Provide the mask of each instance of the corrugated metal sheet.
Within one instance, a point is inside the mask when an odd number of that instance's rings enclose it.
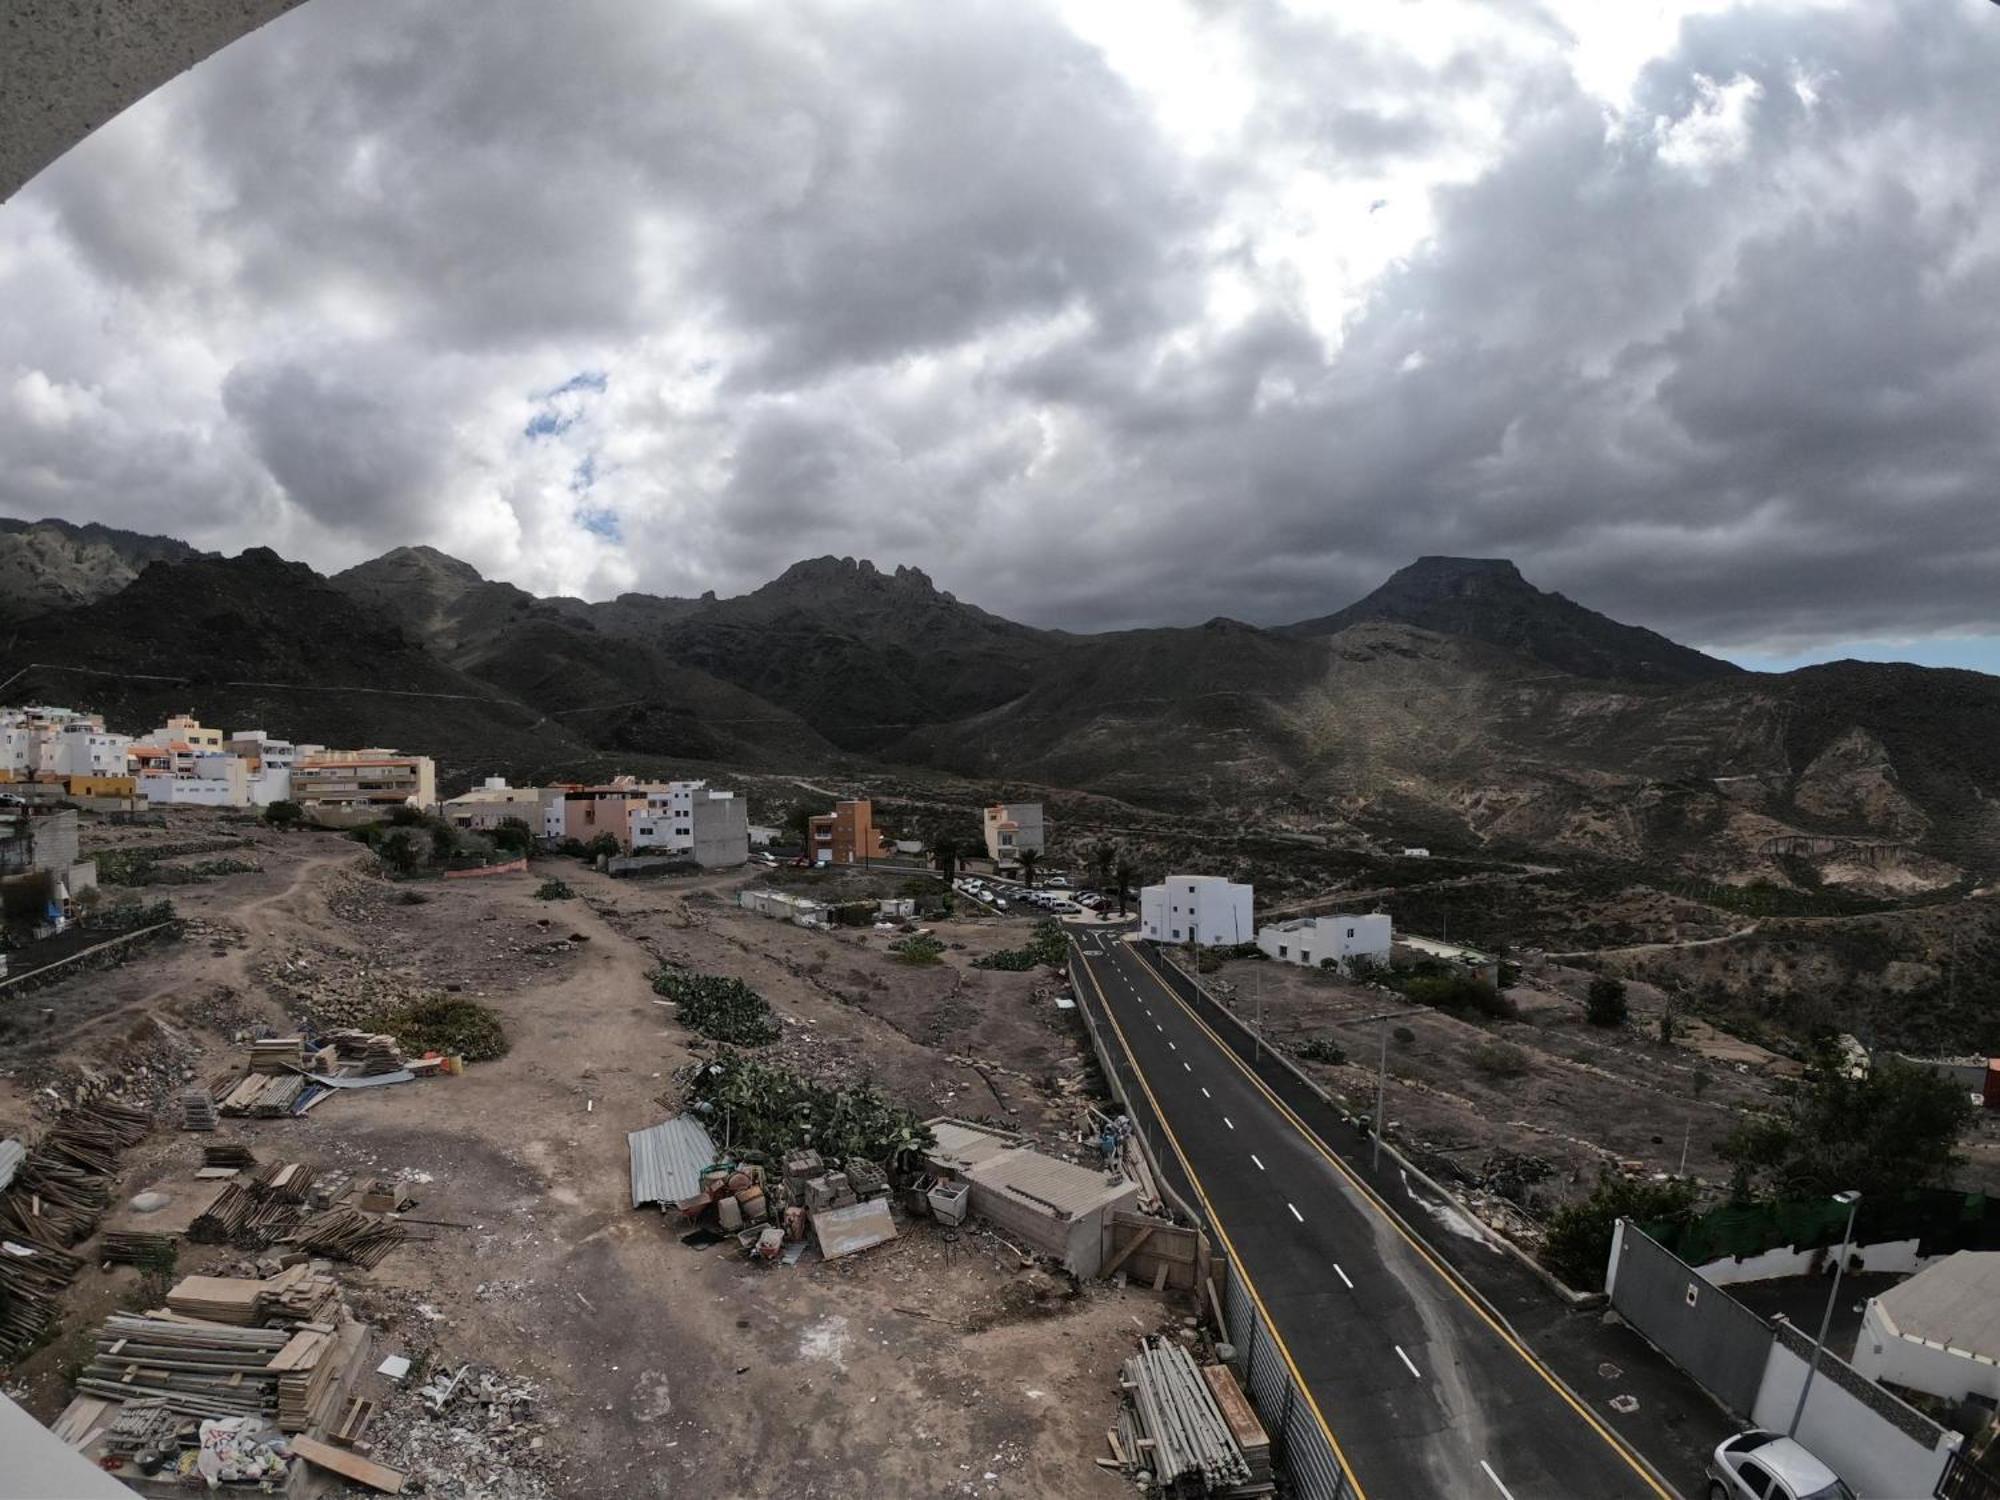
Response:
[[[630,1152],[633,1206],[679,1203],[699,1193],[701,1171],[716,1161],[716,1149],[711,1137],[696,1117],[685,1113],[645,1130],[627,1133]]]
[[[20,1140],[13,1138],[0,1139],[0,1190],[4,1190],[11,1182],[26,1154],[26,1148]]]
[[[1133,1191],[1129,1179],[1107,1179],[1106,1174],[1021,1148],[1001,1154],[970,1168],[966,1175],[980,1186],[1007,1191],[1071,1219],[1095,1211]]]

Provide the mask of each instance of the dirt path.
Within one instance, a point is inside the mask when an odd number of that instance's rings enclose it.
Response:
[[[1761,922],[1754,922],[1728,933],[1709,937],[1546,954],[1546,958],[1557,962],[1610,956],[1637,956],[1721,945],[1734,942],[1753,935],[1760,930]]]

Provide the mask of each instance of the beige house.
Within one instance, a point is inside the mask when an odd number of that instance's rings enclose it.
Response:
[[[404,805],[428,809],[436,803],[435,768],[430,757],[401,754],[391,749],[375,748],[349,751],[324,751],[299,761],[293,769],[291,781],[292,799],[303,805],[337,808],[387,809]]]

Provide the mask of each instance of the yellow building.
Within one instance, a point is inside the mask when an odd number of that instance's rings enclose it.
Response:
[[[133,776],[73,775],[65,778],[66,791],[73,797],[128,799],[136,795],[137,783]]]
[[[170,716],[163,727],[144,737],[145,742],[161,746],[184,745],[194,751],[219,751],[223,749],[224,739],[223,731],[203,726],[191,713]]]

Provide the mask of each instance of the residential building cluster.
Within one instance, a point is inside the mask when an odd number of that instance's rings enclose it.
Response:
[[[1150,941],[1206,947],[1233,947],[1252,943],[1270,959],[1310,967],[1333,965],[1352,969],[1356,960],[1386,966],[1391,961],[1392,919],[1386,914],[1337,914],[1298,918],[1258,927],[1253,918],[1254,887],[1218,876],[1175,874],[1140,891],[1140,933]]]
[[[431,807],[436,801],[435,768],[430,758],[384,748],[336,749],[314,744],[297,744],[255,728],[226,731],[201,724],[192,714],[171,715],[163,725],[137,736],[109,731],[102,715],[54,706],[0,707],[0,784],[52,788],[72,800],[249,808],[290,800],[321,815],[358,811],[371,813],[399,806]]]
[[[503,778],[489,778],[483,785],[442,804],[441,814],[458,827],[487,832],[513,820],[523,823],[546,844],[574,840],[587,845],[608,834],[624,853],[686,860],[707,867],[733,867],[747,862],[750,843],[747,800],[733,792],[715,789],[702,780],[644,782],[626,774],[600,784],[562,784],[514,788]]]

